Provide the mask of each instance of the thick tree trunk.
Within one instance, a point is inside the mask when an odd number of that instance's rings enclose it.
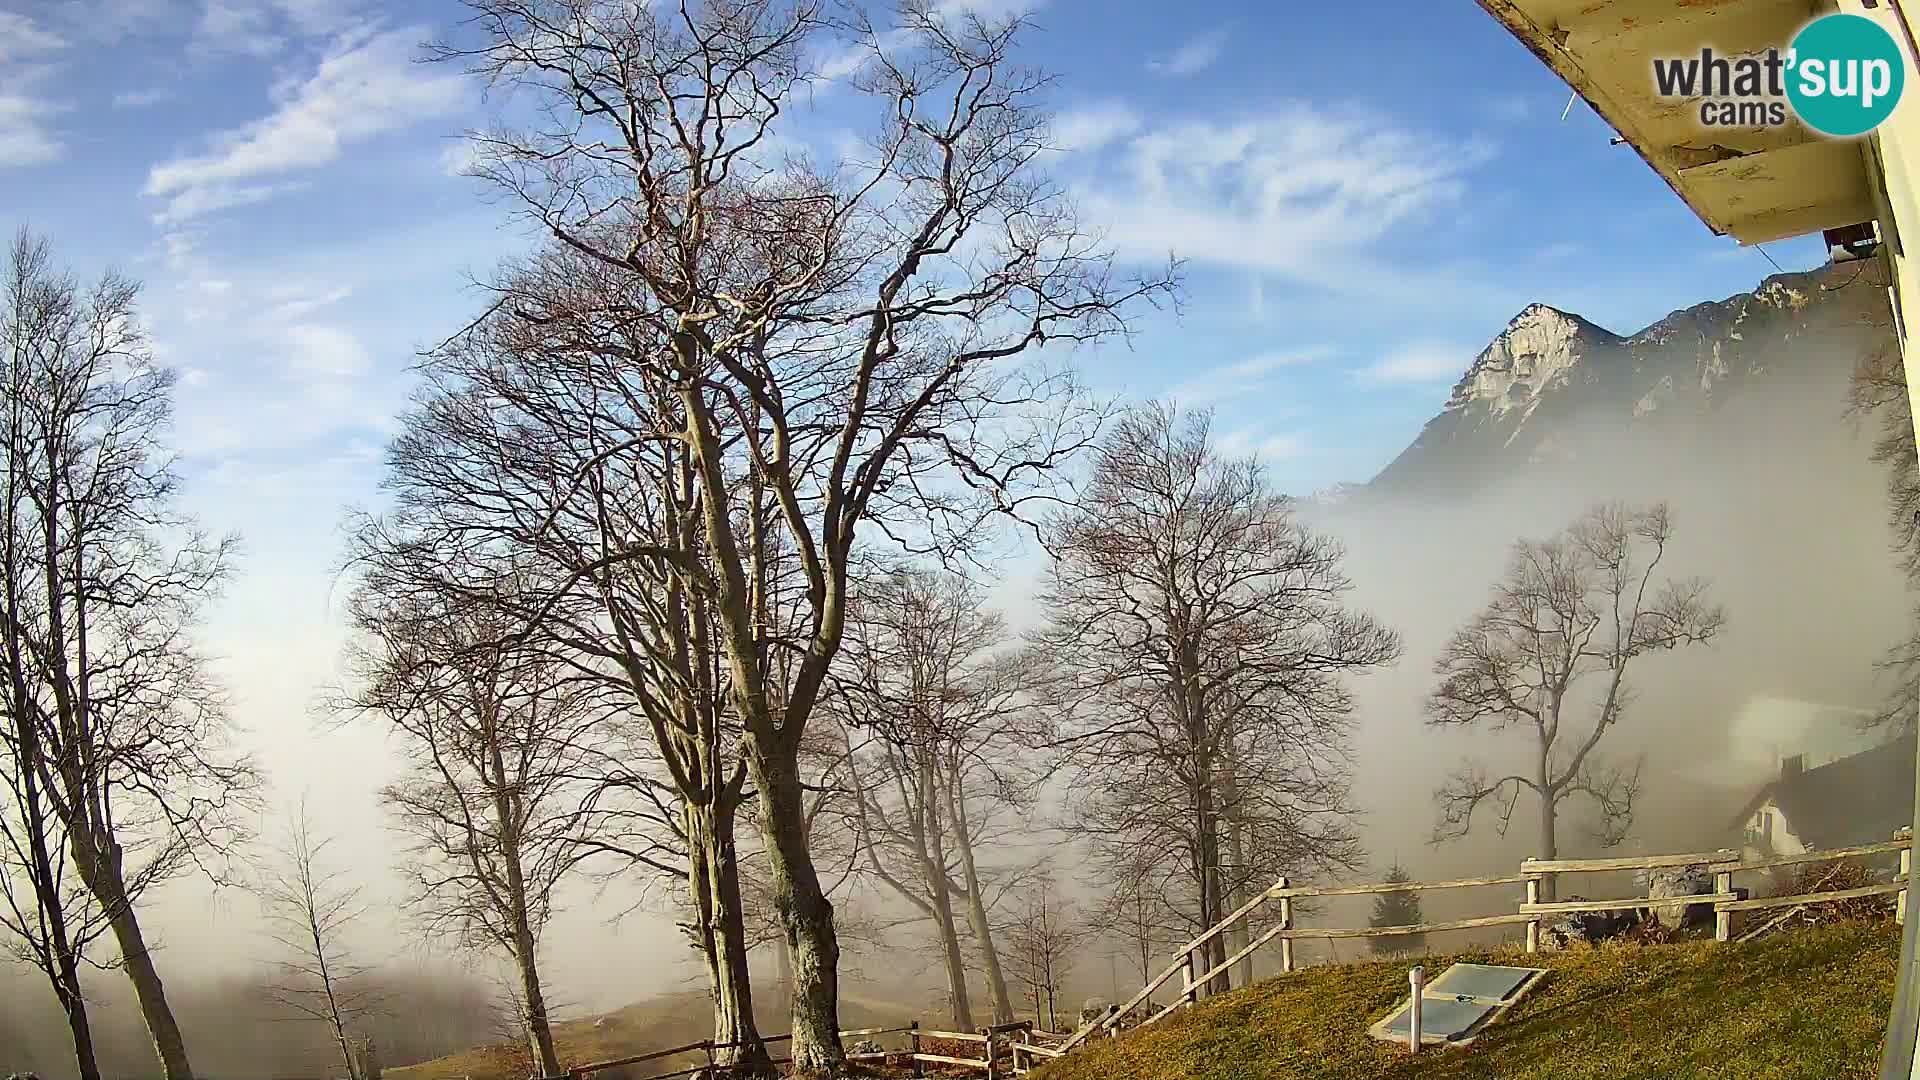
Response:
[[[691,899],[699,916],[713,1005],[715,1062],[741,1075],[772,1075],[773,1066],[755,1022],[743,909],[734,844],[734,809],[729,805],[713,808],[688,804],[684,811],[691,851],[689,886]]]
[[[761,809],[758,821],[769,862],[775,905],[794,956],[794,992],[791,1008],[791,1061],[794,1074],[836,1073],[845,1061],[837,1017],[837,970],[839,952],[833,912],[810,854],[807,815],[798,765],[798,745],[814,690],[803,691],[802,714],[793,716],[794,700],[776,707],[768,697],[761,643],[730,506],[723,451],[716,436],[704,387],[689,384],[680,390],[700,486],[707,545],[721,580],[718,613],[740,721],[746,730],[744,749]],[[823,663],[837,651],[844,622],[844,578],[838,578],[824,597],[815,591],[813,602],[822,624],[806,662]],[[672,335],[672,346],[683,371],[697,370],[701,361],[696,335],[682,328]]]
[[[164,987],[132,907],[128,902],[121,877],[117,844],[100,858],[88,858],[76,852],[76,865],[82,869],[83,881],[110,916],[109,923],[121,953],[122,961],[153,1043],[165,1080],[193,1080],[193,1073],[180,1029],[168,1003]]]
[[[770,752],[750,739],[748,757],[762,810],[757,818],[768,857],[776,909],[786,934],[794,965],[791,1010],[791,1052],[794,1073],[836,1072],[844,1060],[837,1013],[837,972],[839,952],[832,905],[822,888],[809,850],[805,811],[797,763],[791,753]]]

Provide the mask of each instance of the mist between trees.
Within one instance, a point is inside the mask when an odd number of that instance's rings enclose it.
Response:
[[[1434,870],[1627,843],[1668,845],[1715,800],[1684,769],[1718,750],[1731,711],[1756,691],[1858,702],[1888,644],[1908,635],[1915,485],[1903,383],[1880,350],[1814,382],[1833,424],[1788,450],[1768,449],[1754,420],[1806,399],[1758,392],[1682,444],[1665,436],[1504,479],[1447,508],[1386,496],[1330,509],[1276,492],[1259,462],[1225,452],[1204,410],[1096,399],[1068,363],[1074,346],[1125,343],[1132,317],[1180,297],[1179,266],[1125,274],[1047,174],[1046,77],[1010,62],[1024,26],[909,0],[886,27],[813,1],[721,0],[685,10],[604,0],[468,0],[474,19],[429,55],[545,107],[533,126],[474,133],[475,172],[539,231],[536,245],[495,272],[472,322],[421,357],[421,386],[386,455],[384,502],[349,518],[346,679],[319,704],[326,722],[388,732],[405,765],[382,795],[417,932],[499,976],[506,1030],[541,1076],[563,1072],[554,984],[539,947],[561,898],[616,884],[673,913],[703,975],[722,1066],[767,1075],[769,998],[800,1072],[836,1073],[856,956],[881,957],[861,985],[899,988],[902,970],[938,971],[937,1021],[964,1028],[1021,1015],[1071,1027],[1086,987],[1128,989],[1281,874],[1302,882]],[[6,514],[0,521],[4,737],[0,930],[59,1002],[78,1074],[151,1068],[91,1020],[83,967],[122,968],[160,1071],[173,1080],[230,1068],[211,1020],[185,1021],[140,932],[143,895],[188,874],[259,893],[280,931],[266,982],[315,1066],[354,1077],[493,1035],[480,995],[461,983],[437,1036],[394,1019],[432,1014],[433,993],[352,946],[366,855],[341,850],[309,803],[274,837],[250,837],[263,779],[232,747],[221,694],[193,649],[192,633],[234,550],[177,513],[165,429],[172,377],[148,353],[129,280],[80,287],[23,233],[8,268],[0,408]],[[830,41],[851,41],[864,61],[841,85],[868,123],[861,153],[827,163],[784,150],[790,103],[822,82],[804,63]],[[1037,554],[1043,565],[1021,633],[985,599],[1003,567]],[[1899,533],[1852,558],[1818,521],[1876,521],[1888,512]],[[1857,445],[1841,417],[1849,385],[1878,448]],[[1800,510],[1753,526],[1753,507],[1785,489]],[[1779,613],[1793,610],[1836,629],[1811,645]],[[1207,967],[1245,945],[1258,922],[1210,944]],[[1262,974],[1250,958],[1204,988],[1216,994]],[[1728,479],[1758,462],[1779,471],[1735,493]]]

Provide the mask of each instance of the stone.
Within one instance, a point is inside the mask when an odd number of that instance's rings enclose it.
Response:
[[[870,1038],[866,1038],[855,1042],[846,1048],[847,1054],[883,1054],[889,1051],[875,1040]]]
[[[1647,894],[1650,901],[1713,894],[1713,876],[1703,865],[1679,868],[1653,870],[1648,874]],[[1650,903],[1647,908],[1649,921],[1663,930],[1671,931],[1713,923],[1713,909],[1711,904]]]
[[[1541,923],[1540,944],[1542,951],[1560,951],[1578,944],[1593,945],[1628,932],[1639,924],[1638,912],[1630,911],[1608,912],[1609,911],[1569,913]],[[1582,901],[1588,898],[1570,895],[1566,901]]]

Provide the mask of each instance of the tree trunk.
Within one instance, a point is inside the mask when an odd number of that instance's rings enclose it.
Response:
[[[955,834],[967,896],[967,919],[980,952],[992,1001],[994,1024],[1012,1023],[1014,1015],[1004,973],[995,944],[972,847],[963,780],[957,769],[953,769],[949,815],[955,826]]]
[[[89,858],[76,850],[76,865],[90,891],[110,915],[110,923],[139,1006],[153,1043],[165,1080],[193,1080],[193,1073],[180,1029],[166,999],[164,987],[121,880],[119,847],[113,844],[101,858]],[[81,845],[77,837],[73,843],[77,850]]]
[[[1540,859],[1550,860],[1558,858],[1557,839],[1557,802],[1554,792],[1543,784],[1541,790]],[[1556,897],[1556,880],[1554,875],[1548,874],[1540,880],[1540,893],[1542,902],[1553,902]]]
[[[955,1028],[970,1032],[974,1027],[964,961],[959,943],[946,865],[945,832],[941,818],[943,803],[939,773],[930,750],[919,748],[916,783],[918,787],[923,831],[918,856],[936,930],[939,937],[949,987],[948,994]]]
[[[530,917],[530,901],[521,860],[520,836],[521,818],[502,754],[499,735],[489,719],[487,733],[496,821],[506,877],[508,910],[506,914],[513,938],[512,952],[520,980],[524,1027],[530,1051],[543,1079],[561,1075],[537,964],[537,941]]]
[[[80,1080],[100,1080],[101,1076],[91,1036],[90,1021],[85,1000],[80,990],[77,961],[69,949],[60,957],[58,964],[61,969],[60,979],[65,986],[56,988],[73,1040],[77,1071]]]
[[[1218,924],[1226,913],[1222,906],[1218,818],[1211,784],[1202,779],[1194,785],[1197,840],[1197,871],[1200,905],[1200,927],[1202,932]],[[1216,935],[1201,947],[1199,952],[1202,969],[1197,975],[1218,966],[1226,957],[1223,935]],[[1209,996],[1230,990],[1227,972],[1223,972],[1208,981],[1203,993]]]
[[[1238,803],[1239,794],[1235,772],[1234,749],[1229,741],[1221,773],[1220,797],[1222,806],[1221,816],[1226,833],[1230,863],[1226,868],[1230,883],[1222,906],[1227,911],[1239,910],[1246,902],[1245,885],[1247,870]],[[1222,959],[1245,948],[1251,941],[1251,924],[1243,920],[1223,936]],[[1243,987],[1251,985],[1253,978],[1253,958],[1249,955],[1237,963],[1233,970],[1234,981]]]
[[[784,934],[774,936],[778,974],[783,1004],[790,1004],[793,994],[793,968],[791,952]]]
[[[809,849],[805,811],[797,762],[792,754],[779,751],[768,753],[755,738],[749,740],[747,757],[754,776],[761,811],[758,820],[769,862],[775,907],[787,937],[794,965],[791,1010],[791,1053],[794,1073],[835,1072],[844,1060],[837,1013],[837,969],[839,954],[833,907],[822,888]]]
[[[754,1017],[743,908],[734,845],[734,809],[725,802],[716,808],[688,804],[684,811],[691,852],[689,888],[700,922],[714,1016],[714,1062],[734,1071],[735,1075],[770,1075],[774,1069]]]

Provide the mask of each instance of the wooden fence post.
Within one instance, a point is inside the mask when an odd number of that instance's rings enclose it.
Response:
[[[986,1080],[995,1080],[996,1034],[992,1027],[982,1027],[977,1030],[980,1035],[985,1036],[984,1048]]]
[[[1190,1008],[1197,1002],[1198,994],[1196,959],[1194,950],[1189,950],[1186,955],[1183,976],[1183,986],[1182,999],[1184,1007]]]
[[[1295,968],[1294,943],[1292,938],[1285,933],[1293,928],[1293,901],[1291,896],[1282,896],[1280,904],[1280,918],[1283,929],[1281,939],[1281,969],[1283,974],[1293,972]],[[1284,876],[1278,879],[1278,886],[1283,889],[1290,888],[1290,879]]]
[[[922,1052],[920,1029],[920,1022],[916,1019],[911,1022],[909,1027],[910,1035],[910,1047],[912,1076],[916,1078],[924,1077],[924,1064],[919,1057]]]
[[[1911,845],[1898,851],[1898,876],[1904,882],[1911,874]],[[1909,889],[1903,888],[1896,896],[1896,924],[1903,926],[1907,912]],[[1900,834],[1896,832],[1896,839],[1900,838]]]
[[[1540,920],[1536,917],[1526,923],[1525,949],[1528,954],[1538,952],[1540,937]],[[1540,903],[1540,879],[1536,876],[1528,875],[1525,882],[1525,896],[1527,904],[1531,905]],[[1523,864],[1523,874],[1525,869]]]
[[[1731,930],[1732,912],[1725,908],[1726,901],[1722,900],[1715,903],[1715,941],[1726,942],[1730,940]],[[1733,890],[1733,875],[1731,870],[1722,870],[1715,873],[1714,886],[1715,892],[1722,895],[1731,894]]]

